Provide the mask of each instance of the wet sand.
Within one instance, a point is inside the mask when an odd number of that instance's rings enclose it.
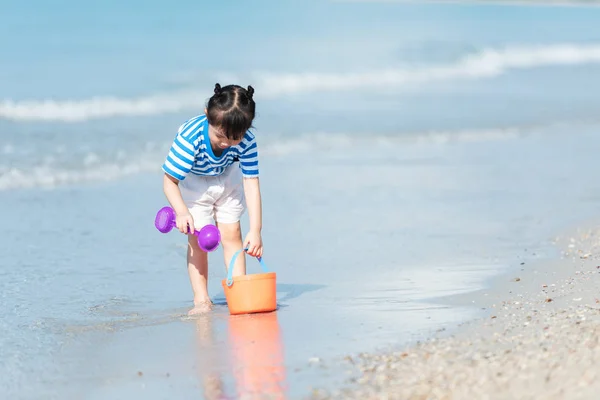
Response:
[[[449,300],[455,303],[470,303],[486,310],[485,318],[465,324],[457,331],[390,353],[349,355],[347,359],[350,371],[356,374],[345,388],[330,391],[315,389],[309,398],[316,399],[342,398],[349,399],[445,399],[597,399],[600,388],[600,370],[597,366],[600,356],[600,228],[578,229],[572,234],[556,238],[555,242],[561,252],[560,260],[541,262],[529,266],[524,265],[499,278],[492,288],[472,295],[456,296]]]

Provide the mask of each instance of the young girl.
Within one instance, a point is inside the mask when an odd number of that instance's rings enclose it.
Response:
[[[262,225],[262,209],[259,183],[258,152],[254,134],[250,131],[255,115],[254,89],[250,86],[246,89],[236,85],[222,87],[216,83],[213,96],[209,100],[204,114],[192,118],[181,125],[163,165],[164,177],[163,187],[165,195],[176,213],[176,226],[183,233],[191,232],[194,228],[198,230],[214,220],[221,234],[225,263],[226,267],[236,251],[244,247],[250,256],[262,257],[263,248],[261,235]],[[208,257],[198,246],[196,236],[189,234],[187,258],[189,276],[194,296],[194,307],[189,311],[190,315],[210,311],[212,304],[207,291]],[[240,219],[247,205],[249,213],[250,230],[242,243]],[[241,256],[236,260],[233,277],[246,274],[245,258]]]

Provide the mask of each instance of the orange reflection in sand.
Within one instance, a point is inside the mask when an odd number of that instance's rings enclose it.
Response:
[[[238,315],[230,316],[229,322],[230,354],[233,375],[235,379],[237,396],[244,399],[286,399],[287,384],[281,332],[279,324],[277,312],[244,315]]]

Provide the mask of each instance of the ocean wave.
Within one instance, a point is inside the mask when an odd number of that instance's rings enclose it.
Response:
[[[52,121],[75,122],[112,117],[153,115],[176,112],[204,106],[205,99],[199,97],[196,91],[181,91],[171,93],[159,94],[136,98],[100,97],[78,100],[58,100],[48,99],[40,101],[36,100],[16,101],[8,99],[0,101],[0,118],[19,121]]]
[[[410,69],[390,69],[356,73],[258,73],[253,80],[257,89],[257,98],[270,99],[292,94],[323,91],[334,91],[397,87],[415,84],[423,84],[462,79],[473,79],[492,78],[512,70],[551,66],[577,65],[600,62],[600,44],[581,45],[573,44],[548,45],[520,47],[516,46],[495,49],[489,48],[467,55],[455,63]],[[134,98],[100,97],[78,100],[58,100],[54,99],[18,101],[7,99],[0,101],[0,118],[18,121],[58,121],[73,122],[123,116],[141,116],[177,112],[196,109],[204,106],[206,99],[199,95],[200,90],[186,90]]]
[[[161,168],[169,143],[162,145],[150,142],[142,154],[136,158],[126,157],[104,157],[94,152],[81,157],[81,162],[75,165],[60,165],[60,158],[53,159],[51,163],[32,167],[18,167],[10,166],[10,159],[6,159],[8,166],[0,165],[0,190],[41,188],[50,189],[66,185],[73,185],[85,183],[115,181],[126,177],[144,173],[161,173]],[[457,143],[505,140],[519,137],[530,133],[526,129],[514,127],[494,129],[420,132],[409,134],[386,135],[376,134],[316,133],[301,135],[294,138],[283,138],[266,142],[261,146],[260,153],[262,159],[285,157],[293,154],[326,152],[330,155],[332,151],[342,154],[349,148],[359,149],[368,146],[374,149],[379,148],[383,149],[396,148],[401,145],[443,145]]]
[[[528,134],[533,127],[507,127],[505,128],[475,129],[469,129],[449,131],[435,131],[409,132],[398,134],[383,134],[369,133],[353,134],[329,132],[314,133],[301,135],[296,138],[292,138],[271,142],[261,148],[260,152],[262,156],[283,156],[301,152],[338,151],[350,148],[356,148],[375,147],[388,148],[392,146],[409,145],[443,145],[457,143],[464,143],[483,142],[514,139]]]
[[[116,162],[101,162],[97,163],[93,166],[88,166],[82,165],[70,168],[54,165],[39,166],[31,168],[8,168],[3,171],[0,170],[0,191],[15,189],[26,189],[37,188],[52,189],[60,186],[93,182],[106,182],[118,180],[129,176],[147,172],[160,171],[160,164],[149,159],[141,159],[136,161],[124,164]]]
[[[513,46],[502,49],[484,49],[477,53],[467,55],[457,62],[452,64],[426,67],[415,69],[393,69],[381,70],[363,73],[348,73],[326,74],[315,73],[293,74],[271,74],[262,76],[262,83],[269,96],[278,96],[291,93],[318,91],[353,90],[363,88],[373,89],[378,87],[387,88],[391,86],[399,87],[407,85],[429,83],[462,79],[475,79],[496,77],[511,70],[526,69],[548,66],[555,66],[578,65],[590,63],[600,63],[600,45],[575,45],[566,44],[560,45],[525,47]]]

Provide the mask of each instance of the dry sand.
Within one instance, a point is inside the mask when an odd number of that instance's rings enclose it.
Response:
[[[575,234],[557,239],[556,243],[563,251],[561,260],[526,266],[519,274],[502,277],[492,289],[461,299],[486,309],[489,313],[484,320],[474,321],[464,326],[451,336],[435,338],[400,351],[384,354],[364,354],[347,358],[351,367],[360,376],[345,388],[333,391],[315,390],[310,399],[415,399],[431,400],[540,399],[600,399],[600,229],[578,230]]]

